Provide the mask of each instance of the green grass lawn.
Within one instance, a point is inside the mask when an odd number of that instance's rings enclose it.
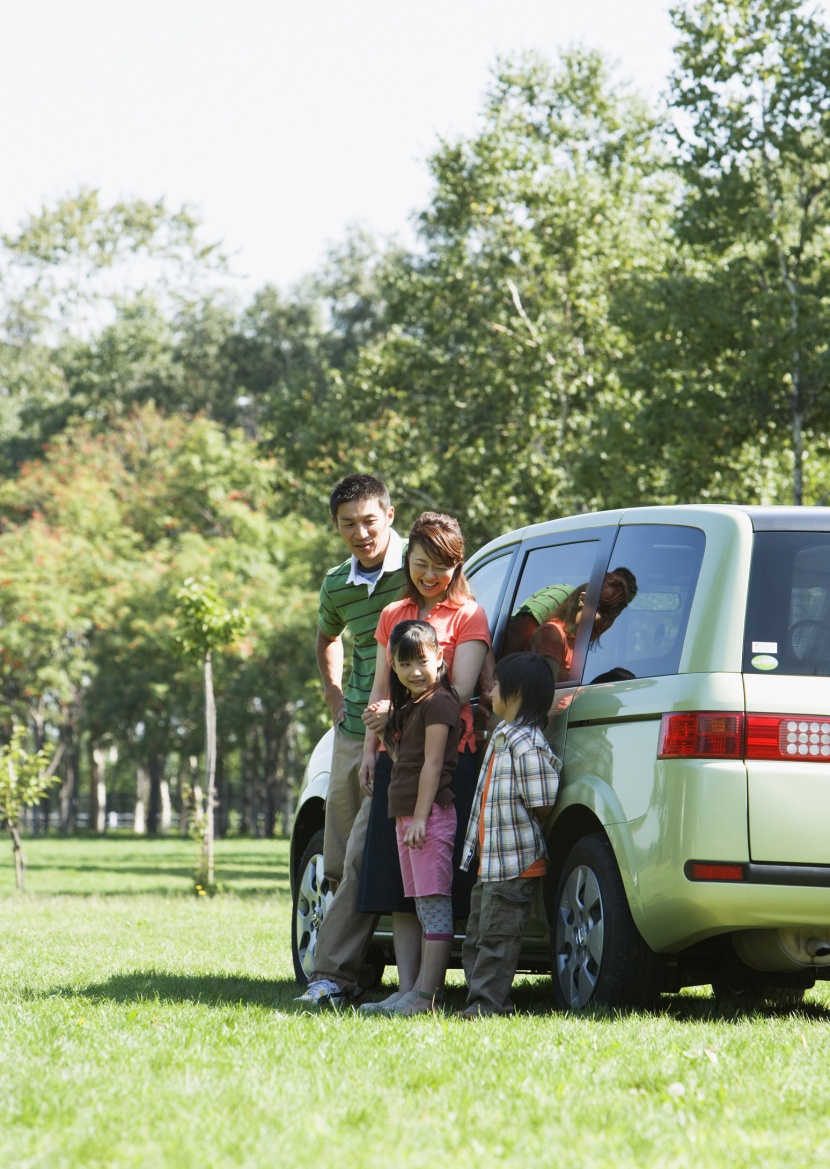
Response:
[[[217,844],[218,877],[225,891],[213,899],[193,895],[194,844],[177,840],[148,841],[125,838],[28,841],[29,870],[26,895],[15,894],[10,844],[0,851],[0,1166],[20,1169],[243,1166],[294,1169],[329,1159],[337,1168],[409,1166],[699,1166],[822,1166],[830,1157],[830,996],[821,983],[798,1012],[745,1015],[718,1010],[704,991],[668,997],[659,1012],[568,1017],[552,1012],[545,979],[524,979],[517,987],[518,1018],[463,1022],[444,1016],[394,1019],[297,1013],[289,943],[288,843],[233,840]],[[452,1006],[463,1003],[460,975],[453,972]]]

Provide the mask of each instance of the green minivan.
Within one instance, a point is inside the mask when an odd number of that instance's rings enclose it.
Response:
[[[553,994],[561,1008],[642,1004],[688,985],[711,984],[716,995],[790,1000],[830,973],[830,560],[830,509],[711,506],[648,507],[587,514],[526,527],[497,538],[474,555],[465,567],[477,599],[488,613],[496,656],[525,642],[528,615],[545,620],[544,599],[584,590],[585,604],[568,667],[559,678],[547,734],[563,765],[559,798],[548,825],[550,870],[525,936],[522,968],[551,974]],[[316,932],[329,898],[320,868],[331,735],[311,755],[298,804],[291,841],[292,943],[298,979],[310,973]],[[612,622],[595,620],[606,574],[619,568],[631,582],[631,599]],[[388,923],[382,921],[369,956],[376,972],[394,959]]]

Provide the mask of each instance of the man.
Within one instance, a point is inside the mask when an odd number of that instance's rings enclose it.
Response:
[[[403,542],[392,527],[394,513],[386,486],[379,480],[367,475],[350,475],[336,485],[329,500],[333,524],[351,555],[344,563],[330,570],[322,584],[318,614],[317,659],[335,729],[335,740],[327,799],[324,847],[324,874],[336,891],[319,930],[314,956],[314,969],[306,991],[297,1001],[309,1008],[323,1008],[357,1001],[363,960],[376,920],[355,910],[369,806],[358,785],[365,730],[361,716],[372,690],[377,647],[374,636],[381,609],[399,597],[403,583]],[[344,652],[341,633],[348,627],[353,637],[352,666],[344,694],[343,686]]]

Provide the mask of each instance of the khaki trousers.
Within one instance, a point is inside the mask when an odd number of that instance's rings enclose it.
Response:
[[[326,810],[324,848],[324,873],[330,882],[338,883],[343,879],[344,862],[348,841],[354,821],[365,798],[359,786],[359,770],[363,755],[363,740],[346,736],[340,729],[336,727],[329,784],[326,797]]]
[[[347,844],[341,881],[319,929],[314,955],[314,969],[309,981],[325,978],[334,982],[342,989],[352,989],[358,985],[368,945],[378,920],[376,915],[359,913],[356,909],[362,860],[371,803],[370,798],[365,796],[354,820]]]
[[[469,990],[466,1010],[471,1013],[490,1014],[510,1014],[514,1010],[511,998],[511,988],[520,957],[523,933],[529,917],[534,894],[540,877],[519,878],[484,883],[479,879],[473,889],[465,939],[462,949],[462,962]]]

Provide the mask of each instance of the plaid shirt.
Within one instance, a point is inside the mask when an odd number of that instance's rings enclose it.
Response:
[[[502,721],[497,727],[487,750],[480,774],[464,843],[462,869],[468,869],[473,861],[478,844],[482,796],[490,758],[495,755],[492,774],[484,814],[484,843],[480,874],[481,881],[501,881],[519,877],[534,861],[547,856],[542,827],[532,812],[532,808],[553,806],[558,792],[560,761],[555,757],[540,728]]]

